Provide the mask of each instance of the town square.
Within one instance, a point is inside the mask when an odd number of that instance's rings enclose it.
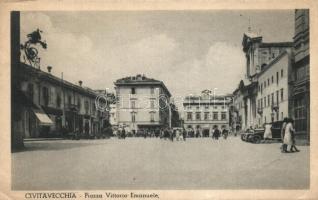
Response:
[[[277,190],[300,190],[310,188],[310,98],[309,9],[289,9],[283,10],[272,10],[140,11],[11,11],[11,188],[18,191],[33,190],[188,190],[268,189]]]
[[[70,190],[101,190],[105,189],[114,190],[119,188],[123,190],[130,190],[143,189],[147,190],[168,189],[183,190],[198,189],[304,189],[309,186],[309,146],[299,146],[300,153],[280,154],[279,143],[265,144],[255,144],[242,142],[239,137],[231,136],[229,138],[216,141],[209,138],[190,138],[185,141],[170,141],[157,138],[128,138],[121,140],[114,138],[106,140],[81,140],[77,141],[71,140],[31,141],[25,143],[27,150],[13,154],[12,160],[13,168],[13,187],[17,190],[49,190],[53,188],[58,191],[66,188]],[[289,163],[293,163],[293,167],[285,168]],[[34,166],[38,166],[35,171]]]

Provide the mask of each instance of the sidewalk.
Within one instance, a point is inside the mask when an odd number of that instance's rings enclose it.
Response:
[[[35,141],[43,141],[58,140],[66,140],[63,138],[24,138],[23,142],[24,140],[24,142]]]

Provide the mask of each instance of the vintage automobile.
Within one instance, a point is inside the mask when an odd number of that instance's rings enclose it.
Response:
[[[248,142],[256,143],[260,143],[264,138],[264,128],[258,128],[260,129],[256,129],[253,131],[249,131],[245,133],[242,134],[241,137],[242,140]],[[271,129],[272,135],[272,139],[270,140],[275,140],[280,141],[282,140],[281,135],[281,130],[283,122],[284,121],[276,121],[271,123],[272,125]]]

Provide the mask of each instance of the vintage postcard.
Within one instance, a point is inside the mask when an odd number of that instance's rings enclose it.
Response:
[[[288,1],[284,2],[264,1],[201,1],[186,2],[180,1],[154,1],[116,2],[104,1],[73,3],[69,1],[41,2],[18,1],[3,3],[0,19],[3,24],[1,46],[4,52],[1,67],[1,88],[4,94],[1,123],[5,127],[1,136],[3,143],[1,157],[1,182],[0,199],[177,199],[317,199],[316,153],[315,114],[315,54],[317,47],[313,42],[316,33],[317,5],[312,1]]]

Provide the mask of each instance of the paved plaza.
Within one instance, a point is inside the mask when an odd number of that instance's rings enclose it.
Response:
[[[309,146],[299,146],[300,152],[282,154],[279,149],[280,143],[262,144],[252,144],[241,141],[239,137],[232,137],[225,140],[214,141],[210,138],[192,138],[185,141],[173,142],[157,138],[128,138],[121,140],[115,138],[99,140],[79,140],[31,141],[25,142],[26,150],[12,154],[12,190],[46,190],[107,189],[304,189],[309,187]]]

